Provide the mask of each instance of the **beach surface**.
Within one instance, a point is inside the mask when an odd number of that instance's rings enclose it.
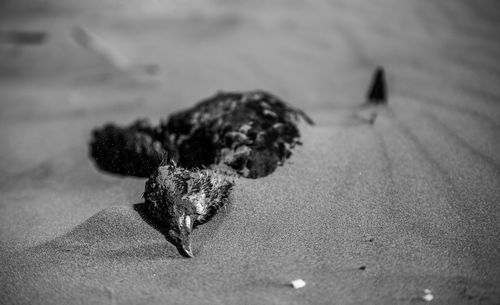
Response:
[[[0,304],[422,304],[425,289],[429,289],[435,304],[500,304],[500,3],[496,1],[438,0],[318,1],[151,0],[105,1],[6,0],[0,6]],[[265,89],[309,114],[316,125],[301,125],[302,143],[284,165],[263,179],[237,179],[230,206],[193,233],[194,259],[184,258],[144,216],[142,196],[145,179],[117,176],[99,170],[87,154],[92,129],[111,121],[125,125],[140,117],[148,118],[154,123],[219,91]],[[385,67],[390,97],[387,106],[367,106],[364,101],[375,67]],[[290,282],[302,278],[307,286],[294,290]],[[14,30],[24,34],[15,39],[6,34]],[[89,32],[96,40],[89,44],[84,34]]]

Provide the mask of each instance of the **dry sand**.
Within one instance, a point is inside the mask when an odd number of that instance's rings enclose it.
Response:
[[[0,304],[421,304],[424,289],[431,289],[436,304],[500,304],[500,59],[500,6],[497,1],[438,0],[322,1],[268,1],[259,4],[248,1],[143,1],[10,0],[0,3],[0,28],[48,32],[45,44],[20,46],[0,41]],[[303,128],[303,146],[296,148],[289,162],[268,177],[256,180],[238,179],[230,208],[194,232],[195,259],[185,259],[141,215],[141,196],[145,180],[113,176],[97,170],[86,154],[91,129],[108,121],[126,124],[137,117],[149,117],[154,121],[221,90],[244,90],[256,88],[268,90],[310,113],[318,125]],[[378,64],[386,67],[390,92],[389,107],[362,107],[372,71]],[[71,37],[72,28],[82,26],[99,37],[108,50],[125,59],[118,64],[107,56],[81,47]],[[294,290],[288,283],[301,277],[308,285]],[[158,73],[148,73],[142,68],[151,64],[159,66]],[[366,123],[374,111],[378,114],[374,126]]]

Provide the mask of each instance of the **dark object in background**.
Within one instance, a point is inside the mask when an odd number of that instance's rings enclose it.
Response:
[[[181,254],[188,257],[194,257],[191,249],[190,234],[195,227],[208,221],[222,208],[229,202],[230,193],[234,183],[225,176],[215,171],[208,170],[196,171],[190,171],[179,167],[173,163],[157,168],[146,182],[143,196],[150,216],[165,229],[161,231],[168,232],[166,237],[176,246]]]
[[[0,30],[0,42],[13,45],[39,45],[45,43],[48,38],[48,33],[41,31],[30,31],[8,30]]]
[[[312,120],[303,112],[288,105],[276,97],[264,91],[251,91],[242,93],[232,92],[221,92],[201,102],[189,109],[172,115],[157,127],[152,127],[145,121],[139,121],[126,128],[117,127],[111,124],[94,131],[91,145],[91,155],[101,169],[120,174],[147,177],[160,165],[162,159],[174,161],[180,166],[189,169],[215,166],[231,169],[243,177],[256,178],[269,175],[291,155],[291,149],[299,143],[300,134],[297,125],[302,117],[308,124],[313,124]]]
[[[93,131],[90,146],[90,154],[100,168],[106,171],[121,175],[130,176],[149,177],[154,170],[159,166],[163,159],[167,159],[168,152],[164,147],[161,135],[146,119],[136,120],[132,125],[125,127],[119,127],[112,124],[108,124],[101,128]]]
[[[385,76],[385,72],[383,67],[377,67],[374,73],[373,79],[367,96],[367,102],[371,104],[386,104],[388,100],[387,92],[387,88]]]

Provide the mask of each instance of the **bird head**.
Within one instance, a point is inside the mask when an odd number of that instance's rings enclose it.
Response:
[[[194,257],[191,247],[191,242],[190,235],[193,230],[194,222],[197,217],[188,211],[188,210],[180,208],[175,211],[173,216],[170,220],[169,231],[169,235],[173,240],[182,255],[189,257]]]

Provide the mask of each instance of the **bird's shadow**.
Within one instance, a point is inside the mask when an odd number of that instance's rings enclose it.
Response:
[[[182,256],[186,257],[183,251],[179,248],[178,243],[175,239],[170,236],[169,231],[170,230],[169,226],[157,220],[156,218],[152,217],[147,208],[147,204],[143,202],[141,203],[137,203],[133,205],[133,209],[137,212],[144,221],[164,236],[166,240],[176,247],[178,251]]]

